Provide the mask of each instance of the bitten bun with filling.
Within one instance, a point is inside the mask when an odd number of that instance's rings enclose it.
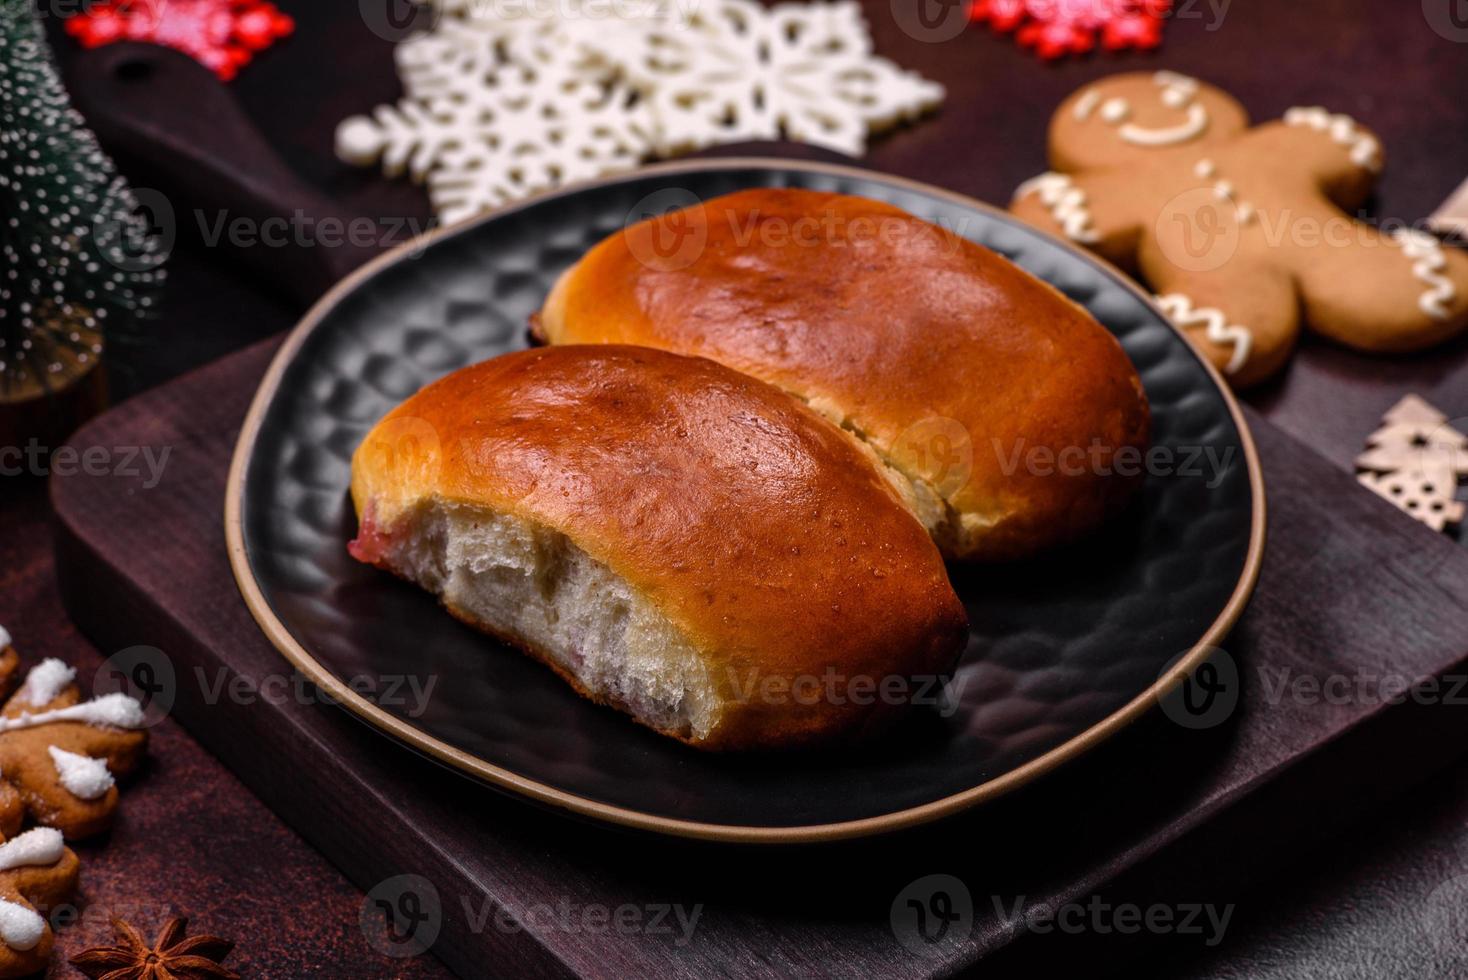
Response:
[[[712,359],[783,388],[834,422],[878,457],[908,506],[950,557],[982,559],[1021,558],[1089,532],[1122,509],[1140,482],[1140,459],[1148,441],[1151,416],[1138,374],[1115,338],[1079,305],[992,251],[893,206],[866,198],[803,190],[766,188],[737,192],[630,226],[599,243],[560,278],[535,321],[536,333],[551,344],[618,343],[643,345]]]
[[[967,640],[967,620],[935,546],[867,455],[827,421],[782,391],[713,362],[650,349],[612,345],[553,347],[508,354],[455,372],[411,397],[375,426],[353,456],[351,491],[361,526],[351,554],[430,590],[458,618],[521,648],[548,665],[586,697],[619,708],[653,729],[697,746],[721,749],[774,748],[855,740],[877,731],[904,708],[902,690],[950,673]]]

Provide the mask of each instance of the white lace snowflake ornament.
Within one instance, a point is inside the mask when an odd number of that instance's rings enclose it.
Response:
[[[402,46],[409,51],[400,58],[408,96],[396,106],[379,106],[372,116],[346,120],[337,132],[338,154],[349,163],[368,164],[380,161],[389,177],[405,173],[426,184],[435,210],[444,222],[455,222],[560,184],[634,166],[649,153],[651,124],[647,109],[624,84],[604,84],[587,71],[583,59],[548,35],[525,34],[509,40],[487,41],[475,51],[430,35]]]
[[[943,88],[872,54],[870,35],[855,0],[763,6],[749,0],[568,0],[507,4],[483,0],[438,0],[441,16],[435,29],[400,43],[395,60],[406,92],[401,103],[343,121],[337,132],[337,154],[349,164],[380,165],[389,176],[408,175],[427,184],[435,209],[444,222],[456,221],[566,182],[629,169],[642,161],[731,141],[784,138],[817,144],[853,155],[863,152],[867,135],[898,125],[938,106]]]
[[[627,68],[634,86],[646,93],[658,124],[658,153],[670,154],[733,141],[785,138],[822,146],[855,156],[864,152],[867,134],[888,129],[936,107],[944,95],[941,87],[872,54],[872,42],[857,2],[786,4],[767,9],[747,0],[703,0],[693,11],[689,23],[654,28],[650,35],[657,54]]]

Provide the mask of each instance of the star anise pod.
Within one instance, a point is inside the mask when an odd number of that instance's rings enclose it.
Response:
[[[118,942],[114,945],[98,947],[87,950],[70,959],[70,963],[92,980],[239,980],[238,975],[218,963],[233,949],[233,943],[207,934],[184,939],[187,923],[186,918],[174,918],[165,925],[153,946],[149,947],[136,929],[119,919],[113,919],[111,924]]]

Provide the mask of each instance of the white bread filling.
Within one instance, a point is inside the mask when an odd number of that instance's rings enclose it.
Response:
[[[420,505],[406,522],[410,532],[395,536],[387,558],[394,569],[435,594],[456,613],[552,660],[589,694],[623,710],[657,730],[697,741],[706,737],[719,719],[719,699],[708,667],[684,635],[627,582],[560,533],[508,515],[473,506],[436,502]]]
[[[997,522],[997,517],[969,512],[960,512],[940,490],[921,475],[905,469],[892,454],[882,452],[849,416],[844,414],[835,400],[823,396],[801,400],[847,434],[868,459],[872,461],[898,495],[904,506],[924,527],[940,549],[950,554],[964,554],[974,547],[975,539],[985,530]]]

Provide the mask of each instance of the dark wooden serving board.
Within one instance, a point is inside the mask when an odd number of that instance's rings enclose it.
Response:
[[[263,799],[366,890],[396,874],[418,874],[435,883],[443,925],[432,951],[462,975],[917,977],[978,967],[990,978],[1080,962],[1089,976],[1119,970],[1126,947],[1118,936],[1035,936],[998,914],[995,908],[1054,906],[1099,892],[1109,901],[1232,902],[1290,851],[1323,843],[1371,806],[1457,755],[1462,712],[1416,700],[1269,698],[1280,677],[1430,677],[1463,669],[1468,656],[1468,552],[1399,515],[1336,467],[1252,414],[1270,495],[1270,541],[1258,593],[1226,648],[1239,667],[1243,700],[1228,723],[1201,731],[1181,727],[1156,711],[1093,754],[1016,795],[957,819],[878,841],[763,850],[649,838],[572,821],[486,790],[391,743],[334,706],[293,697],[210,697],[223,677],[249,692],[291,670],[259,632],[238,594],[224,553],[222,506],[226,468],[247,403],[278,341],[270,340],[121,405],[76,434],[74,446],[171,450],[161,482],[110,472],[53,478],[59,573],[69,612],[106,653],[145,643],[165,650],[178,679],[173,714]],[[972,895],[973,925],[919,956],[898,942],[888,916],[901,888],[930,873],[956,875]],[[688,942],[676,931],[596,931],[582,910],[699,903],[702,911]],[[530,917],[536,928],[506,926]]]

